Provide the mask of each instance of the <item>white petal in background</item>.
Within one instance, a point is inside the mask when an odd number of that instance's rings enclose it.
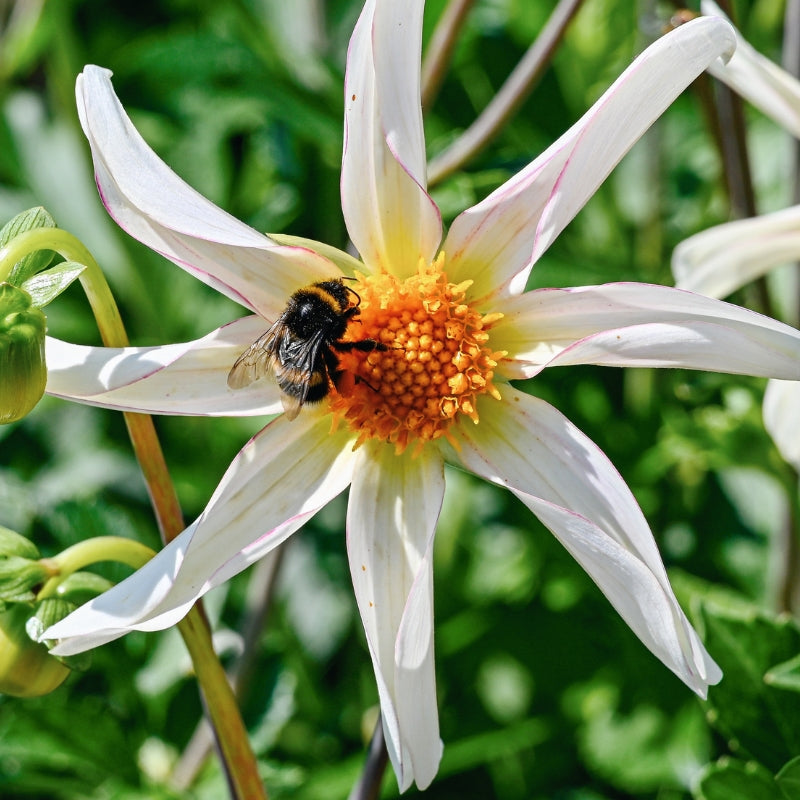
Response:
[[[800,472],[800,382],[773,380],[768,383],[764,398],[763,415],[766,428],[784,459]]]
[[[260,381],[240,390],[232,391],[227,384],[227,375],[236,358],[269,327],[265,320],[253,315],[225,326],[194,342],[154,347],[103,348],[75,345],[48,337],[46,345],[48,372],[47,392],[51,395],[117,410],[176,415],[245,416],[280,413],[282,408],[276,383],[269,380]]]
[[[481,425],[462,424],[456,432],[462,446],[456,456],[469,470],[512,491],[530,508],[580,563],[643,643],[694,691],[705,697],[708,685],[717,682],[722,674],[707,652],[676,601],[650,529],[628,487],[602,452],[558,411],[543,401],[503,386],[503,401],[485,400],[480,406]]]
[[[509,378],[532,377],[544,366],[562,366],[572,364],[594,364],[610,366],[679,367],[795,380],[800,379],[800,331],[773,319],[725,302],[682,290],[652,284],[619,283],[577,288],[535,290],[507,300],[500,307],[505,316],[492,330],[492,347],[509,351],[497,370]]]
[[[292,292],[312,282],[340,276],[338,269],[326,259],[309,250],[278,245],[217,207],[178,177],[148,146],[131,123],[114,92],[109,71],[92,65],[85,67],[76,84],[76,97],[81,124],[91,147],[98,189],[109,213],[126,232],[204,282],[249,309],[269,319],[277,317]]]
[[[415,459],[409,454],[395,455],[393,447],[369,441],[359,449],[348,507],[348,557],[356,596],[376,674],[387,748],[402,792],[415,781],[420,789],[427,787],[436,775],[442,751],[439,733],[434,664],[432,551],[434,535],[444,493],[443,459],[435,448],[428,447]]]
[[[709,72],[795,136],[800,139],[800,81],[755,50],[737,31],[737,41],[735,53],[727,63],[715,62],[710,65]],[[703,14],[728,19],[721,8],[710,0],[701,0],[701,10]]]
[[[523,291],[531,267],[584,205],[624,155],[685,88],[714,60],[732,51],[736,40],[731,26],[717,18],[697,18],[649,45],[581,119],[531,164],[480,203],[458,216],[452,225],[443,248],[448,256],[450,280],[473,279],[472,296],[479,298],[506,287],[513,295]]]
[[[63,639],[55,652],[66,655],[89,649],[133,630],[160,630],[175,624],[204,593],[234,576],[276,547],[349,485],[355,460],[348,434],[329,434],[331,420],[325,415],[307,410],[290,424],[284,416],[278,417],[243,448],[228,469],[203,513],[190,527],[129,578],[83,606],[45,632],[44,638]]]
[[[677,287],[713,297],[723,298],[777,266],[800,258],[800,205],[779,211],[712,227],[681,242],[673,251],[672,268]]]

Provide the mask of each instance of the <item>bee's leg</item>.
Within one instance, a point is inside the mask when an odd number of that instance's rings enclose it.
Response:
[[[348,376],[356,383],[363,383],[377,393],[378,390],[362,377],[341,368],[332,350],[327,349],[323,351],[323,356],[328,373],[334,386],[339,390],[343,377]],[[338,342],[331,345],[341,352],[347,352],[355,349],[366,352],[371,352],[375,350],[387,350],[386,346],[374,340],[368,339],[355,342]]]
[[[371,352],[375,350],[382,351],[388,350],[388,346],[373,339],[365,339],[356,341],[332,342],[331,347],[340,352],[348,352],[353,350],[357,350],[363,352]]]
[[[329,348],[322,348],[321,353],[325,371],[331,383],[338,388],[340,379],[346,370],[341,369],[338,360],[333,351]]]

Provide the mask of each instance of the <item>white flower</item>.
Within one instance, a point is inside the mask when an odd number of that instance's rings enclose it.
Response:
[[[675,289],[631,283],[522,293],[531,268],[641,134],[710,62],[733,48],[733,34],[725,21],[704,18],[686,25],[648,47],[583,118],[536,160],[479,204],[457,217],[442,243],[441,216],[426,190],[426,162],[419,95],[422,1],[367,0],[351,40],[346,75],[342,201],[347,227],[361,262],[325,245],[259,234],[210,204],[175,176],[148,148],[121,109],[106,71],[87,66],[76,87],[81,121],[91,145],[100,192],[110,213],[127,232],[255,313],[193,343],[112,351],[49,341],[50,393],[101,406],[175,414],[260,414],[281,412],[281,392],[269,378],[233,392],[225,381],[235,359],[283,312],[288,298],[301,287],[346,275],[360,298],[359,313],[347,336],[382,341],[387,349],[336,354],[345,376],[321,403],[305,406],[294,421],[279,415],[239,452],[199,519],[136,574],[47,631],[65,654],[96,646],[134,630],[156,630],[174,624],[200,596],[271,551],[348,485],[347,548],[355,592],[375,670],[387,746],[401,789],[430,784],[441,760],[433,655],[432,545],[445,487],[446,459],[508,489],[524,502],[578,560],[645,645],[701,697],[721,675],[677,603],[648,525],[628,488],[603,453],[552,406],[507,384],[556,365],[673,366],[800,379],[800,334],[787,326],[734,306]]]

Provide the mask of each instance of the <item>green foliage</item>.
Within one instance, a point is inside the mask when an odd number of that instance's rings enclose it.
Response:
[[[728,742],[734,752],[756,759],[775,772],[800,750],[800,733],[796,724],[800,710],[800,693],[779,681],[767,680],[766,674],[800,652],[800,629],[792,618],[774,618],[754,608],[745,611],[704,604],[701,615],[707,643],[725,672],[725,680],[709,692],[709,717]]]
[[[694,610],[708,647],[726,674],[704,705],[643,648],[579,567],[513,497],[452,469],[435,548],[437,674],[444,756],[440,775],[424,796],[433,800],[653,800],[794,798],[800,794],[800,637],[794,620],[774,615],[788,515],[797,502],[796,477],[781,462],[760,421],[763,381],[679,371],[626,371],[588,367],[548,371],[523,387],[559,407],[605,451],[632,487],[654,531],[685,608]],[[242,314],[241,309],[126,236],[106,215],[95,191],[88,154],[74,108],[74,78],[88,62],[110,67],[120,99],[147,140],[181,176],[211,200],[258,229],[348,247],[338,196],[344,56],[360,0],[284,3],[278,0],[120,2],[18,3],[20,18],[0,35],[0,220],[33,208],[37,226],[57,224],[81,238],[107,273],[134,345],[193,339]],[[351,590],[344,540],[345,497],[319,513],[284,549],[267,617],[249,646],[253,660],[240,666],[242,709],[272,799],[313,800],[346,796],[358,776],[377,713],[377,693]],[[188,791],[170,781],[203,715],[183,646],[172,632],[132,635],[94,651],[92,665],[43,699],[0,698],[0,797],[63,800],[224,798],[225,784],[214,756],[203,762]],[[532,286],[568,286],[628,279],[670,283],[669,256],[677,241],[730,215],[720,162],[696,95],[688,91],[630,154],[536,267]],[[120,534],[157,547],[157,533],[121,418],[116,414],[45,398],[32,415],[0,430],[0,523],[26,534],[45,557],[89,536]],[[447,223],[526,164],[578,118],[643,46],[636,6],[619,0],[588,0],[533,93],[491,146],[433,190]],[[551,3],[478,1],[460,38],[440,94],[424,119],[430,156],[437,154],[475,119],[545,23]],[[229,462],[264,420],[161,418],[156,423],[188,520],[200,513]],[[210,595],[207,606],[226,665],[234,668],[245,630],[265,586],[263,562]],[[66,282],[75,265],[58,264],[48,280],[67,290],[46,310],[49,333],[80,344],[99,341],[83,296]],[[786,171],[771,125],[749,110],[757,125],[751,154],[761,198],[787,198]],[[781,45],[777,3],[761,2],[742,17],[746,35],[774,56]],[[106,565],[93,577],[81,572],[71,578],[70,597],[83,599],[128,573]],[[51,266],[47,253],[15,267],[29,279]],[[446,3],[431,0],[426,11],[425,41]],[[388,777],[381,796],[397,797],[395,779]]]

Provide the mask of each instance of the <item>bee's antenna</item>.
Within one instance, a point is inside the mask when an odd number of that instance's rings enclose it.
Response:
[[[346,286],[346,290],[352,294],[357,298],[356,306],[360,306],[361,301],[361,297],[360,296],[355,290],[351,288]],[[344,279],[355,280],[355,278],[346,278]]]

